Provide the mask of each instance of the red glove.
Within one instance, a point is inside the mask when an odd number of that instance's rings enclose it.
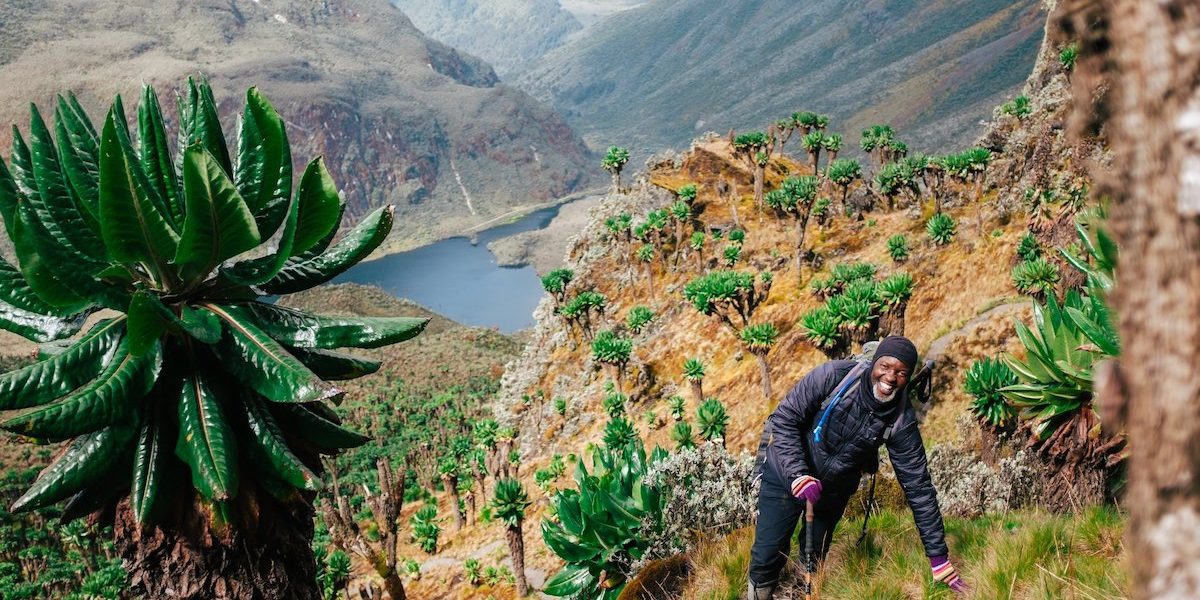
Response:
[[[954,567],[949,561],[947,556],[940,556],[936,557],[930,557],[930,561],[933,579],[946,584],[955,592],[959,594],[965,594],[969,588],[965,582],[957,573]]]
[[[819,500],[822,490],[822,485],[819,480],[811,476],[804,475],[795,479],[791,485],[791,492],[797,499],[810,501],[815,505]]]

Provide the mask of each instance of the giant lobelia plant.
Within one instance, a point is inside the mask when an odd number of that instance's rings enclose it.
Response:
[[[227,149],[210,86],[190,80],[179,102],[177,151],[172,152],[156,92],[144,86],[136,117],[138,139],[135,145],[119,95],[98,133],[74,97],[58,97],[52,132],[34,105],[28,141],[14,127],[11,169],[0,160],[0,215],[15,249],[16,265],[0,260],[0,327],[44,345],[39,363],[0,376],[0,427],[33,439],[68,443],[11,509],[23,512],[67,500],[65,519],[97,511],[114,519],[117,547],[131,576],[131,592],[151,598],[317,598],[313,552],[312,491],[321,487],[319,454],[363,444],[368,439],[344,428],[326,403],[339,401],[344,392],[332,382],[375,372],[379,363],[330,350],[343,347],[374,348],[410,339],[424,329],[426,319],[324,317],[276,306],[268,296],[298,292],[328,281],[370,254],[391,231],[392,207],[375,210],[334,244],[344,206],[320,157],[307,164],[293,195],[292,161],[282,119],[257,89],[248,90],[235,152]]]

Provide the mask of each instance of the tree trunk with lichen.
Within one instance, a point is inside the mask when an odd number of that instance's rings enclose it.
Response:
[[[702,383],[702,379],[690,379],[692,394],[697,407],[703,400]]]
[[[1133,568],[1135,598],[1200,598],[1200,561],[1196,560],[1200,523],[1200,382],[1196,367],[1200,359],[1200,189],[1200,6],[1186,0],[1110,0],[1074,0],[1064,3],[1057,22],[1063,42],[1078,41],[1081,55],[1071,82],[1077,108],[1071,131],[1080,137],[1104,130],[1113,149],[1114,163],[1111,173],[1097,173],[1097,194],[1111,198],[1110,225],[1122,255],[1117,284],[1110,296],[1122,339],[1121,366],[1097,372],[1099,403],[1106,428],[1127,428],[1131,445],[1126,502],[1130,515],[1126,541]],[[1107,88],[1107,96],[1095,92]]]
[[[766,358],[767,352],[763,351],[757,351],[752,353],[754,354],[758,362],[760,369],[760,373],[761,385],[764,397],[768,399],[772,398],[772,391],[770,377],[769,366]]]
[[[526,576],[524,563],[525,553],[522,533],[520,524],[513,526],[506,527],[506,536],[513,564],[513,570],[518,598],[528,596],[529,591],[529,587]]]
[[[461,530],[465,523],[465,516],[463,513],[461,498],[457,486],[457,477],[449,474],[443,474],[442,477],[443,484],[447,492],[451,504],[450,508],[454,516],[455,531]]]

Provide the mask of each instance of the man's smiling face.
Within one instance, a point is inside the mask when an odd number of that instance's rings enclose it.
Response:
[[[870,375],[873,395],[879,402],[888,402],[894,399],[897,391],[901,389],[907,384],[910,373],[910,368],[897,358],[890,356],[884,356],[875,362]]]

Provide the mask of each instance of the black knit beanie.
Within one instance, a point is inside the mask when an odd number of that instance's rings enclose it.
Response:
[[[916,347],[908,338],[901,336],[894,335],[889,336],[879,343],[874,353],[873,364],[886,355],[896,358],[909,367],[910,375],[912,371],[916,367],[918,359],[918,355]]]

